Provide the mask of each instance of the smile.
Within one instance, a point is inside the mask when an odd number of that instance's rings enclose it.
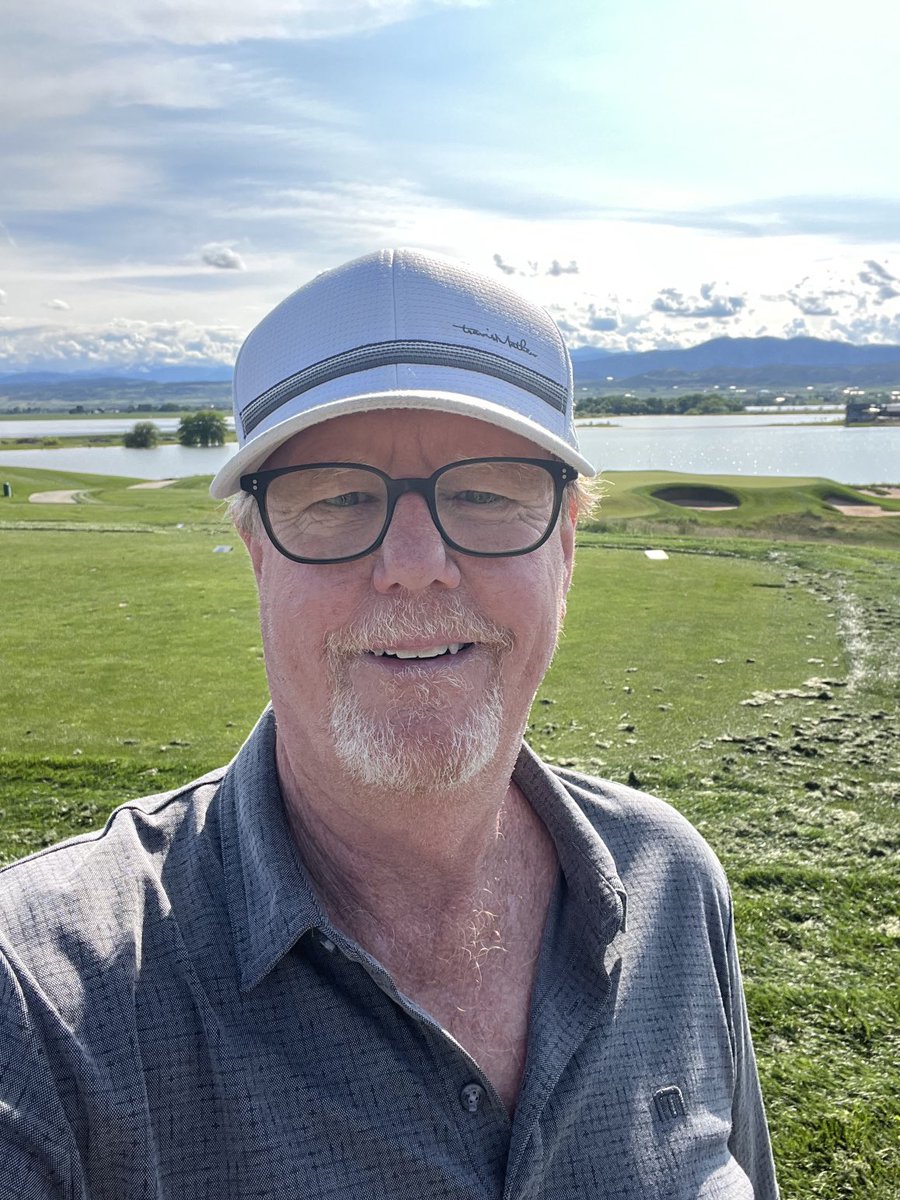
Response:
[[[371,655],[378,657],[386,657],[406,660],[413,659],[430,659],[448,655],[455,655],[472,645],[474,643],[454,643],[416,649],[385,648],[368,650]]]

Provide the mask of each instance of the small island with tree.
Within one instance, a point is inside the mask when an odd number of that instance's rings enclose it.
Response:
[[[132,449],[152,449],[163,443],[177,442],[187,447],[218,447],[224,445],[229,436],[229,430],[224,416],[214,410],[202,409],[183,415],[175,433],[164,433],[153,421],[139,421],[122,436],[123,446]]]
[[[207,409],[188,414],[181,419],[177,435],[179,443],[184,446],[221,446],[225,444],[228,432],[225,418],[218,412]]]
[[[123,443],[126,448],[135,449],[153,449],[160,443],[161,432],[158,426],[150,421],[140,421],[135,424],[132,429],[126,432],[123,437]]]

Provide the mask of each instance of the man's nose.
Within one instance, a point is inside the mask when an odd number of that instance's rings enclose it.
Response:
[[[409,493],[400,497],[395,506],[390,526],[382,544],[375,554],[373,581],[376,590],[385,592],[398,588],[414,591],[424,590],[436,583],[446,587],[456,587],[461,579],[457,564],[435,525],[425,499],[420,495]]]

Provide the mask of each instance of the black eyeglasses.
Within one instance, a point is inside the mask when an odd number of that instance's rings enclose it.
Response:
[[[547,541],[559,515],[565,486],[579,475],[572,467],[556,461],[530,458],[488,457],[456,461],[440,468],[428,477],[394,479],[374,467],[356,463],[327,462],[265,470],[240,477],[241,489],[256,497],[265,529],[274,546],[288,558],[301,563],[327,564],[350,561],[376,551],[386,536],[398,499],[408,492],[421,495],[444,542],[454,550],[472,556],[503,557],[529,553]]]

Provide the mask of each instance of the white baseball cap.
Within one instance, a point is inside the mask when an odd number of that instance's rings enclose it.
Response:
[[[561,333],[549,314],[501,283],[454,260],[407,249],[378,251],[322,274],[284,300],[253,329],[238,354],[233,379],[234,415],[240,449],[216,475],[209,490],[215,498],[225,498],[240,490],[240,476],[258,470],[279,445],[307,427],[338,416],[379,409],[422,409],[467,415],[518,433],[590,477],[596,470],[580,452],[574,427],[572,366]]]

